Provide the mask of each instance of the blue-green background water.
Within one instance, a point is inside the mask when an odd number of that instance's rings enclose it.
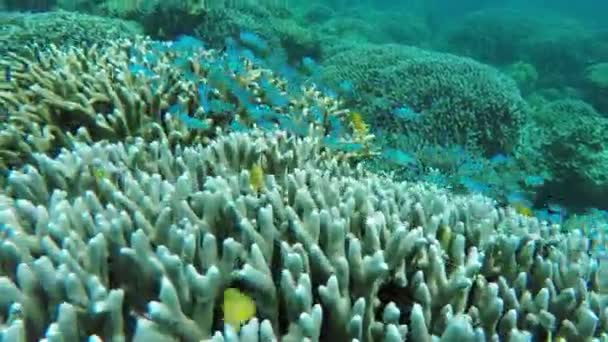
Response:
[[[384,320],[410,325],[416,301],[442,311],[425,313],[409,336],[423,330],[424,319],[434,320],[431,333],[441,333],[450,324],[435,318],[452,315],[453,306],[471,317],[488,316],[491,322],[482,328],[500,338],[524,331],[519,340],[549,341],[583,333],[598,339],[606,337],[606,260],[608,260],[608,4],[597,1],[0,0],[0,280],[7,296],[23,291],[52,305],[27,319],[30,341],[47,333],[47,325],[58,319],[60,328],[80,336],[110,334],[113,328],[128,340],[135,335],[136,325],[159,320],[153,311],[170,302],[163,325],[182,338],[175,321],[200,316],[198,299],[186,289],[182,266],[199,286],[211,272],[207,260],[232,234],[254,252],[255,240],[272,240],[275,226],[261,233],[255,229],[275,223],[283,235],[253,262],[234,257],[221,287],[236,286],[246,266],[269,267],[256,275],[265,291],[270,288],[282,295],[297,287],[298,302],[274,304],[279,317],[268,317],[281,335],[297,324],[307,325],[307,331],[322,324],[305,321],[304,314],[283,315],[287,304],[310,309],[330,276],[340,273],[341,283],[333,290],[358,311],[366,290],[377,312],[353,316],[337,329],[355,336],[358,321]],[[252,210],[242,217],[238,211],[249,205],[270,208],[284,197],[296,205],[298,175],[282,184],[275,198],[261,191],[266,177],[285,177],[279,172],[266,175],[260,159],[237,171],[246,200],[235,204],[222,187],[208,181],[216,166],[203,166],[211,171],[189,170],[179,177],[169,169],[188,169],[195,150],[183,152],[184,146],[204,146],[224,133],[281,130],[280,137],[320,136],[323,146],[318,150],[348,164],[406,182],[404,189],[415,192],[411,203],[399,203],[391,190],[371,186],[370,202],[391,197],[378,205],[395,206],[376,216],[370,214],[364,191],[354,190],[344,205],[301,220],[304,226],[317,219],[316,238],[298,232],[297,219],[277,213],[274,221]],[[155,150],[159,142],[177,156],[175,165],[157,165],[168,159],[165,155],[148,162],[135,153],[122,165],[127,172],[142,173],[151,197],[133,204],[130,197],[144,197],[134,178],[124,180],[123,169],[107,167],[88,151],[88,144],[123,143],[128,146],[136,137]],[[454,211],[429,218],[428,228],[417,208],[421,182],[467,197],[445,196],[437,200],[437,210]],[[385,255],[410,250],[373,289],[350,289],[364,270],[383,269]],[[126,292],[124,306],[89,304],[88,298],[106,297],[83,269],[99,267],[103,285],[120,296]],[[95,160],[70,173],[59,152],[79,148]],[[19,300],[0,300],[2,330],[22,317]],[[205,330],[222,331],[225,314],[219,302],[208,305]],[[27,286],[34,278],[27,267],[50,279],[56,273],[74,286],[56,291],[49,284]],[[54,301],[64,298],[79,307],[72,325],[57,318]],[[432,303],[428,298],[467,290],[464,303]],[[95,206],[96,216],[71,217],[62,210]],[[70,175],[40,176],[31,164],[46,166]],[[523,215],[560,225],[543,225],[493,208],[511,208]],[[224,201],[228,209],[215,217],[207,200]],[[86,198],[64,180],[82,176]],[[160,191],[176,188],[175,203],[165,204]],[[199,221],[187,201],[197,202],[204,216]],[[174,317],[181,303],[191,307],[184,317]],[[330,331],[335,317],[323,316],[323,328]],[[326,224],[335,210],[343,226]],[[391,238],[417,237],[410,247]],[[27,302],[26,314],[37,313],[36,302]],[[72,272],[87,279],[87,294]],[[475,302],[487,299],[493,306],[487,311]],[[197,192],[192,198],[184,193],[193,182]],[[217,186],[220,195],[214,198],[206,189]],[[67,233],[71,224],[86,232]],[[314,205],[294,208],[294,216]],[[448,285],[443,283],[441,271],[449,276]],[[24,185],[43,184],[39,190]],[[455,200],[455,207],[441,201]]]

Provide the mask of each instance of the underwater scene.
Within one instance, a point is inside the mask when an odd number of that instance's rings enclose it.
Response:
[[[608,2],[593,0],[173,0],[0,0],[0,342],[118,342],[285,341],[434,342],[537,341],[608,342]]]

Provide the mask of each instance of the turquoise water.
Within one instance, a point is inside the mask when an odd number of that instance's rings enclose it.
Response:
[[[501,332],[498,336],[515,340],[606,340],[608,323],[605,307],[608,212],[608,3],[598,1],[448,0],[358,1],[236,0],[232,1],[156,0],[0,0],[0,184],[2,188],[0,237],[34,250],[31,256],[11,259],[11,249],[2,250],[7,259],[0,276],[18,284],[16,265],[55,253],[55,264],[61,258],[47,245],[19,240],[16,225],[23,225],[28,236],[50,234],[59,248],[73,252],[90,242],[68,242],[58,226],[97,220],[60,214],[66,205],[84,205],[78,191],[87,192],[86,204],[97,208],[89,193],[101,194],[104,205],[132,209],[140,192],[162,192],[173,186],[204,185],[224,171],[218,167],[195,174],[193,157],[185,147],[206,146],[232,133],[276,132],[292,139],[319,137],[320,150],[345,160],[349,166],[399,182],[435,187],[453,198],[486,199],[497,214],[489,217],[454,210],[455,220],[477,227],[494,222],[498,240],[521,239],[521,244],[497,252],[481,243],[482,237],[460,231],[455,221],[437,223],[432,233],[441,249],[453,234],[461,234],[463,248],[478,247],[484,257],[508,260],[508,249],[517,250],[516,262],[544,269],[543,278],[568,260],[578,266],[555,282],[563,296],[552,295],[549,305],[523,310],[515,325],[530,335]],[[140,140],[146,141],[158,159],[148,163],[136,153],[121,167],[142,173],[148,188],[108,197],[124,182],[120,167],[105,167],[86,147],[99,143],[141,147]],[[184,195],[161,214],[154,212],[163,200],[149,197],[138,215],[122,213],[121,219],[147,231],[172,214],[174,228],[195,217],[182,206],[188,201],[204,203],[202,194],[194,198]],[[414,324],[405,315],[432,289],[404,295],[393,287],[400,275],[377,284],[376,299],[390,317],[386,304],[393,300],[401,311],[398,324]],[[256,194],[229,205],[230,220],[195,224],[238,225],[240,238],[248,225],[230,221],[252,203],[275,206],[283,187],[256,180]],[[333,211],[347,215],[350,229],[362,222],[381,222],[363,208],[377,205],[376,200],[363,201],[360,190],[352,190],[351,198]],[[301,241],[286,213],[274,223],[289,242],[303,242],[289,256],[290,268],[307,269],[309,261],[294,261],[296,253],[310,254],[310,240]],[[150,319],[146,301],[129,298],[125,307],[127,340],[134,335],[136,317]],[[570,303],[565,306],[594,322],[577,320],[579,332],[570,332],[571,317],[557,315],[550,325],[540,313],[555,311],[559,300]],[[292,188],[308,186],[309,179],[272,174],[286,189],[285,202],[306,197]],[[229,180],[233,196],[263,162],[248,160],[239,177]],[[522,286],[517,275],[523,268],[484,273],[489,284],[504,274],[510,287]],[[369,231],[356,237],[373,245],[362,252],[371,258],[373,249],[388,242],[388,234],[372,238]],[[58,313],[50,312],[43,319],[26,321],[39,338]],[[541,299],[554,288],[530,280],[532,295]],[[434,317],[459,307],[455,300],[449,307],[437,304],[423,314]],[[285,320],[274,319],[273,328],[283,334],[296,315],[292,311]],[[154,269],[142,291],[154,292],[161,286]],[[404,220],[412,225],[433,226],[411,211]],[[189,169],[195,179],[173,175],[169,168]],[[35,167],[61,170],[54,176],[38,176]],[[569,293],[584,287],[595,294],[589,299]],[[14,310],[15,299],[0,300],[0,310]],[[164,147],[178,155],[171,165],[160,151]],[[266,186],[280,188],[275,197],[258,194]],[[321,200],[315,198],[293,211],[298,215]],[[445,324],[435,322],[430,333],[441,337]],[[185,242],[183,231],[171,239],[172,248]],[[543,232],[514,234],[520,225]],[[517,311],[504,293],[500,306]],[[103,228],[106,235],[120,224],[117,219]],[[331,259],[332,275],[345,265]],[[562,248],[569,257],[552,255],[548,250]],[[512,323],[501,310],[502,330]],[[318,303],[320,293],[314,288],[309,303]],[[17,313],[0,313],[2,325]],[[228,151],[229,158],[238,159],[244,151]],[[244,238],[246,246],[261,236],[253,234]],[[479,313],[465,312],[479,326]],[[316,238],[326,248],[331,235]],[[270,275],[276,282],[282,271],[273,268]],[[191,303],[185,292],[179,294],[182,304]],[[520,215],[508,223],[502,221],[513,212]],[[171,280],[178,285],[183,274],[176,272]],[[153,215],[155,222],[141,223],[145,215]],[[77,157],[64,157],[68,151],[83,153]],[[57,166],[84,164],[75,170]],[[58,217],[49,225],[42,216]],[[426,252],[408,257],[427,259]],[[152,243],[150,249],[157,253],[160,244]],[[220,240],[230,235],[214,231]],[[219,329],[217,318],[208,328]],[[534,248],[526,241],[542,241]],[[189,258],[185,250],[176,259]],[[255,216],[252,227],[264,218]],[[151,166],[159,160],[168,165]],[[275,253],[264,251],[267,260]],[[86,329],[97,329],[89,321]],[[383,206],[384,214],[394,207]],[[332,336],[325,330],[318,336]]]

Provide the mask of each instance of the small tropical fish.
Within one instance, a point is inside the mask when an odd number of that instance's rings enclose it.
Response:
[[[338,88],[339,94],[343,96],[347,96],[354,95],[355,91],[355,88],[354,83],[348,80],[344,80],[339,83]]]
[[[545,180],[543,176],[537,175],[528,175],[525,179],[524,181],[527,186],[535,187],[543,185],[545,182]]]
[[[490,191],[492,187],[491,185],[480,182],[468,177],[462,177],[460,180],[460,184],[464,186],[467,190],[473,193],[486,193]]]
[[[255,33],[251,32],[241,32],[239,36],[240,42],[245,46],[253,50],[257,53],[264,55],[268,53],[270,49],[270,47],[266,41],[261,37]]]
[[[421,113],[417,113],[412,109],[408,107],[404,106],[397,108],[392,113],[398,118],[409,121],[416,121],[420,119],[422,115]]]
[[[182,112],[179,115],[180,120],[189,128],[192,129],[205,129],[209,128],[209,126],[205,121],[192,117],[191,117],[187,114]]]
[[[540,220],[544,220],[556,224],[563,224],[566,218],[567,214],[566,209],[556,204],[548,204],[547,207],[537,211],[536,215]]]
[[[453,236],[452,231],[452,229],[447,225],[442,225],[438,233],[438,239],[441,245],[442,246],[447,249],[448,248]]]
[[[556,215],[558,215],[561,219],[563,221],[567,214],[567,209],[558,204],[553,203],[549,203],[548,205],[547,203],[547,209],[549,213]]]
[[[103,169],[99,167],[94,167],[93,170],[93,174],[95,178],[99,181],[100,181],[106,178],[107,176],[107,174],[104,169]]]
[[[350,116],[350,121],[354,131],[358,135],[362,136],[366,136],[369,132],[369,127],[365,122],[363,117],[361,113],[357,112],[352,112]]]
[[[417,162],[416,158],[408,153],[401,150],[391,148],[383,149],[382,155],[386,160],[394,164],[402,166],[416,166]]]
[[[236,107],[232,104],[221,100],[212,99],[214,100],[209,101],[208,106],[208,111],[213,113],[217,113],[230,112],[235,111]]]
[[[254,191],[258,192],[262,190],[264,186],[264,171],[260,164],[259,163],[253,165],[250,170],[250,184]]]
[[[230,124],[230,128],[235,131],[239,132],[246,131],[248,128],[248,126],[247,126],[239,120],[238,119],[234,119]]]
[[[209,112],[210,110],[210,106],[209,99],[210,89],[208,85],[201,82],[198,86],[199,103],[205,113]]]
[[[229,324],[237,333],[240,329],[241,325],[245,323],[254,317],[256,313],[256,305],[253,299],[249,296],[236,288],[229,288],[224,291],[223,300],[223,311],[225,324]]]
[[[268,79],[264,77],[259,81],[260,85],[271,105],[275,107],[280,107],[285,106],[289,104],[289,99],[282,94],[280,90],[275,87]]]
[[[522,202],[519,202],[512,204],[513,207],[518,214],[529,217],[533,217],[534,216],[534,212],[531,207]]]
[[[365,147],[363,144],[355,142],[351,142],[346,141],[342,142],[339,142],[338,146],[337,144],[335,149],[346,153],[355,153],[364,149]]]
[[[512,205],[516,203],[523,203],[529,206],[531,206],[530,202],[524,193],[515,191],[517,192],[511,192],[511,193],[507,195],[507,199],[508,203]]]
[[[203,41],[200,40],[192,36],[186,35],[180,35],[176,40],[172,42],[172,47],[179,50],[190,50],[203,48],[205,47]]]
[[[280,128],[285,130],[298,136],[305,137],[308,133],[308,125],[300,118],[296,119],[291,115],[285,115],[278,118]]]
[[[303,72],[307,75],[314,75],[317,73],[319,68],[318,65],[314,59],[310,57],[304,57],[302,60],[302,66]]]
[[[507,196],[507,201],[514,209],[518,214],[529,217],[534,217],[535,213],[532,208],[533,204],[523,193],[519,192],[513,192]]]
[[[129,70],[132,74],[137,75],[143,75],[147,77],[153,77],[157,75],[151,70],[143,65],[137,64],[130,64],[129,66]]]
[[[493,164],[502,164],[507,163],[510,159],[506,155],[499,153],[490,158],[490,162]]]

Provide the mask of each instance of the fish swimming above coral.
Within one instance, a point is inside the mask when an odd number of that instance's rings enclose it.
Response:
[[[256,315],[256,305],[253,299],[249,296],[236,288],[229,288],[224,291],[223,304],[224,323],[230,325],[237,333],[240,329],[241,325],[245,323]]]
[[[250,172],[250,182],[251,186],[255,192],[259,192],[264,186],[264,171],[261,165],[260,164],[256,164],[251,167]]]

